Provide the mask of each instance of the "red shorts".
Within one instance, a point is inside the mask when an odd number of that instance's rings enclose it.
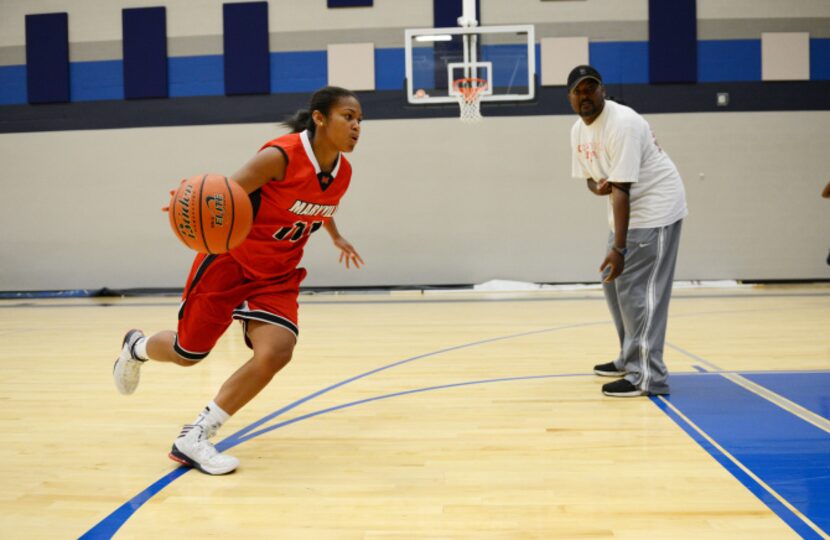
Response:
[[[306,275],[306,269],[298,268],[286,275],[266,280],[253,280],[246,277],[242,267],[229,254],[211,255],[199,254],[195,259],[185,288],[179,312],[178,332],[174,346],[176,353],[187,360],[196,361],[205,358],[234,319],[245,322],[253,320],[281,326],[292,332],[296,336],[298,332],[298,297],[300,284]]]

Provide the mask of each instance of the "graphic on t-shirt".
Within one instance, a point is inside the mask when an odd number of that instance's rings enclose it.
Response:
[[[601,149],[601,144],[598,142],[590,142],[577,145],[577,152],[584,157],[585,160],[590,163],[593,163],[593,160],[599,156],[599,152]]]

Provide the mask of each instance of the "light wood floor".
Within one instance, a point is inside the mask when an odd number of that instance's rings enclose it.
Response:
[[[592,364],[612,359],[617,341],[600,291],[519,294],[413,293],[302,296],[301,340],[292,363],[220,432],[218,441],[291,404],[296,404],[261,426],[279,426],[230,449],[243,463],[235,474],[213,478],[191,470],[126,511],[118,538],[707,538],[795,539],[799,536],[648,398],[614,399],[600,395],[601,378],[589,374]],[[78,299],[0,302],[0,533],[3,538],[69,538],[81,536],[177,467],[165,456],[182,423],[189,422],[248,354],[235,324],[204,363],[188,370],[158,363],[145,366],[137,393],[127,398],[116,393],[110,371],[124,332],[134,326],[149,332],[175,327],[176,298],[155,297],[118,300]],[[830,370],[830,286],[678,290],[673,298],[665,357],[672,373],[694,372],[702,361],[724,370]]]

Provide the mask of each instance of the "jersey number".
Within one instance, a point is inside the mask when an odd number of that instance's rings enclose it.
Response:
[[[305,235],[310,235],[317,231],[324,223],[321,221],[316,221],[309,224],[302,221],[297,221],[291,226],[283,227],[274,233],[273,237],[278,240],[288,240],[292,242],[295,242],[299,240]]]

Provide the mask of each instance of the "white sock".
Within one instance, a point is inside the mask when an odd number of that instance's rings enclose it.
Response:
[[[147,345],[148,337],[140,337],[136,342],[133,348],[133,351],[136,357],[141,360],[144,361],[148,360],[149,358],[147,354]]]
[[[206,437],[209,438],[213,436],[218,430],[231,416],[223,410],[212,400],[197,417],[193,423],[196,425],[202,425],[204,428]]]

